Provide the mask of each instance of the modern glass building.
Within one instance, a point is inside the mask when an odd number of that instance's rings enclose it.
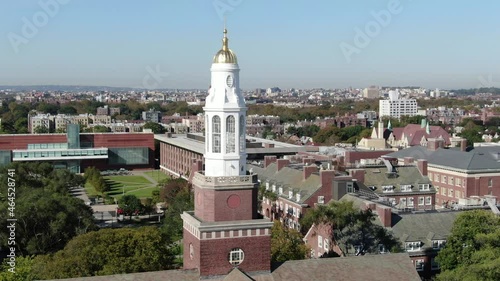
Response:
[[[56,168],[66,168],[76,173],[82,172],[85,167],[94,166],[100,169],[114,169],[125,168],[129,169],[140,168],[151,168],[154,164],[154,135],[149,133],[119,133],[79,134],[79,124],[69,124],[67,128],[67,134],[13,135],[6,135],[0,136],[0,166],[11,162],[34,161],[51,162]]]

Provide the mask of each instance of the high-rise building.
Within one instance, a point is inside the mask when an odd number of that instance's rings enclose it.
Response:
[[[401,98],[399,91],[389,91],[389,99],[385,100],[379,100],[379,117],[383,117],[386,116],[399,119],[402,116],[413,116],[417,115],[417,101],[414,99],[409,99]]]
[[[215,55],[211,69],[211,85],[204,109],[206,130],[204,150],[205,170],[195,172],[192,179],[195,202],[195,211],[183,213],[184,269],[198,269],[201,276],[225,275],[233,268],[237,267],[246,272],[270,272],[270,260],[271,222],[267,219],[257,219],[257,195],[258,187],[256,175],[246,172],[246,149],[245,132],[247,107],[239,86],[239,68],[236,55],[228,48],[227,30],[224,30],[223,45],[221,50]]]
[[[370,87],[364,89],[363,92],[363,97],[369,99],[375,99],[380,97],[380,92],[378,88],[379,87],[374,86],[370,86]]]

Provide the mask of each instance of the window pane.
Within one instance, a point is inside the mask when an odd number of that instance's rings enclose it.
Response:
[[[135,147],[133,148],[109,148],[109,164],[114,165],[144,165],[149,163],[149,147]]]

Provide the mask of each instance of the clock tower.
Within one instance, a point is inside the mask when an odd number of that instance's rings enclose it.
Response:
[[[270,240],[272,223],[265,219],[257,219],[257,195],[258,189],[257,176],[246,171],[246,143],[245,139],[246,109],[245,101],[239,87],[239,68],[236,55],[229,48],[226,28],[224,30],[222,49],[215,55],[211,69],[211,85],[204,109],[205,113],[205,170],[195,173],[192,180],[194,192],[195,211],[183,213],[184,269],[198,269],[201,277],[227,275],[235,266],[250,274],[254,272],[270,272]]]

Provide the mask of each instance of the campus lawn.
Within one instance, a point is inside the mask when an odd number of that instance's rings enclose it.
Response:
[[[145,188],[132,191],[125,193],[128,194],[135,195],[136,197],[141,198],[145,198],[152,197],[152,192],[155,190],[159,190],[159,188],[157,187],[147,187],[149,188]],[[118,196],[117,199],[119,199]],[[120,196],[121,198],[121,195]]]
[[[159,182],[159,181],[170,178],[164,173],[159,170],[156,170],[152,171],[148,171],[143,173],[149,176],[153,179]]]
[[[144,177],[139,175],[129,175],[125,176],[105,176],[104,178],[106,182],[110,187],[110,190],[104,194],[106,194],[118,200],[125,194],[131,194],[136,196],[139,198],[147,198],[152,196],[152,191],[158,189],[154,184]],[[101,194],[98,194],[92,185],[86,182],[85,186],[85,190],[89,197],[94,197],[101,196]]]

